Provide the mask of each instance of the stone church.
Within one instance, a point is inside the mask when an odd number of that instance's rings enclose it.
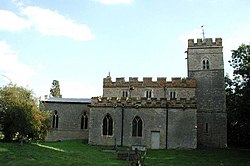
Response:
[[[117,78],[114,82],[110,75],[103,79],[103,95],[100,97],[94,97],[90,99],[64,98],[48,98],[42,101],[45,110],[52,110],[51,124],[51,128],[47,136],[46,140],[51,141],[75,139],[86,139],[90,145],[121,146],[126,146],[141,145],[153,149],[172,149],[179,148],[194,149],[198,147],[206,147],[223,148],[227,146],[227,116],[225,108],[224,73],[223,55],[222,38],[216,38],[214,42],[211,38],[199,39],[195,42],[193,38],[188,40],[187,57],[187,64],[188,78],[172,78],[170,82],[164,77],[159,77],[154,82],[151,77],[145,77],[140,82],[137,77],[130,77],[128,81],[123,78]]]

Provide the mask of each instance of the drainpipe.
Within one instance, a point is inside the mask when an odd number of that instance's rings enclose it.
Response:
[[[187,73],[188,77],[190,77],[189,70],[189,64],[188,51],[183,52],[187,54],[187,57],[185,58],[187,61]]]
[[[166,112],[166,127],[165,125],[166,129],[166,135],[165,133],[166,136],[166,140],[165,138],[166,144],[166,149],[168,149],[167,142],[168,144],[168,110],[167,95],[166,94],[167,88],[165,84],[164,89],[164,96],[166,100],[166,106],[165,104]]]
[[[124,105],[122,105],[121,109],[122,107],[122,120],[121,133],[121,148],[123,146],[123,142],[124,128]]]

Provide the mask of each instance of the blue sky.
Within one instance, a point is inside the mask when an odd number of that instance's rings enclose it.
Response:
[[[168,77],[169,81],[173,77],[187,77],[185,53],[188,38],[202,38],[201,24],[205,27],[205,37],[212,38],[223,37],[225,73],[232,73],[232,69],[228,64],[231,54],[230,50],[237,49],[241,43],[250,44],[250,9],[250,0],[178,0],[174,1],[166,0],[55,0],[43,0],[39,1],[27,0],[0,0],[0,86],[5,85],[9,81],[6,76],[14,83],[32,89],[37,97],[48,94],[53,80],[59,80],[63,97],[71,97],[82,98],[102,95],[102,85],[103,79],[110,72],[114,82],[116,77],[125,77],[126,81],[130,77],[139,77],[139,81],[144,77],[153,77],[153,81],[158,77]]]

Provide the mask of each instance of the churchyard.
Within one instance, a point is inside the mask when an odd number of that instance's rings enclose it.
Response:
[[[22,165],[61,165],[109,165],[130,165],[132,161],[120,160],[117,159],[117,152],[111,150],[113,147],[93,146],[89,145],[79,140],[75,140],[73,141],[51,142],[41,142],[25,144],[21,145],[18,143],[6,143],[0,142],[0,165],[3,166],[11,165],[15,166]],[[250,165],[250,150],[244,149],[229,148],[227,149],[207,149],[185,150],[153,150],[147,149],[145,161],[145,165],[152,165],[150,166],[159,165],[243,165]],[[118,151],[129,151],[130,149],[126,147],[118,147]]]

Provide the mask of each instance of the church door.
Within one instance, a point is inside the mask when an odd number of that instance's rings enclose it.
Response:
[[[158,131],[152,131],[151,134],[151,149],[159,149],[160,147],[160,132]]]

